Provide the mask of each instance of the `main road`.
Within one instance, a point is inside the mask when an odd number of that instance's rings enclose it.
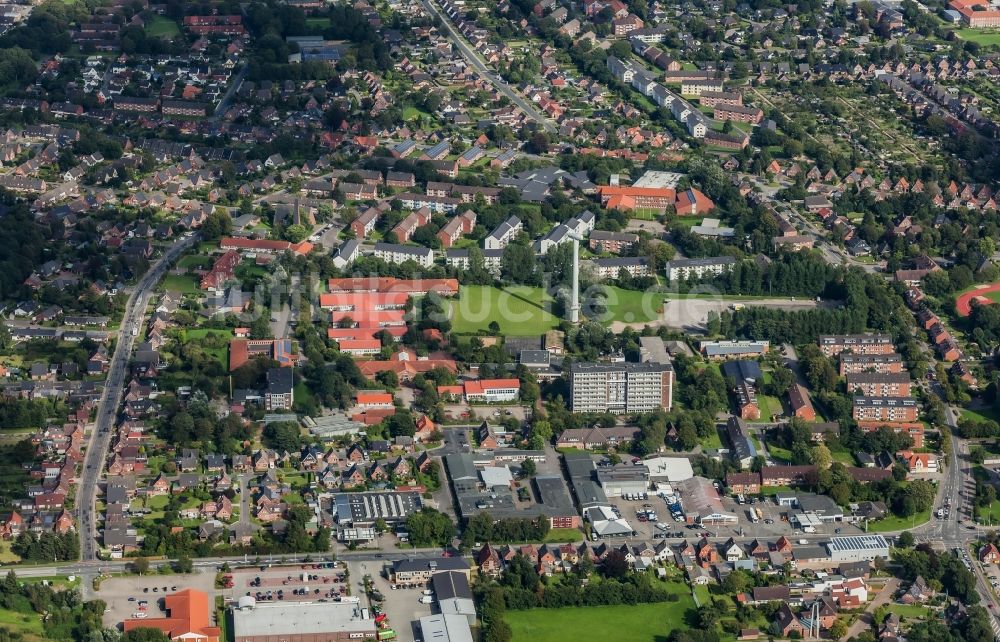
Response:
[[[111,360],[103,392],[98,405],[96,417],[87,446],[76,498],[76,514],[79,525],[81,560],[86,563],[97,560],[95,501],[97,485],[107,456],[116,415],[122,399],[129,360],[142,323],[151,293],[173,261],[200,237],[196,234],[190,234],[175,241],[141,278],[129,297],[118,333],[115,350]]]
[[[456,29],[450,18],[431,0],[420,0],[421,4],[430,15],[440,20],[453,43],[469,64],[483,77],[487,80],[502,94],[548,132],[554,134],[557,130],[553,122],[534,107],[534,105],[512,89],[498,74],[491,70]]]

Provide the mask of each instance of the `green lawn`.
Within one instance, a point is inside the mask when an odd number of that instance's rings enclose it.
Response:
[[[402,116],[404,121],[408,121],[415,120],[418,116],[430,117],[430,115],[415,107],[411,106],[408,106],[403,109]]]
[[[981,507],[977,507],[976,510],[977,521],[989,524],[1000,524],[1000,500],[995,500],[990,506],[985,508]]]
[[[985,47],[993,47],[1000,46],[1000,31],[996,30],[981,29],[975,28],[964,28],[955,30],[955,33],[964,40],[975,42]]]
[[[20,633],[30,633],[41,636],[43,635],[43,629],[41,620],[39,615],[35,613],[22,613],[6,609],[0,609],[0,627],[7,626]]]
[[[653,221],[657,219],[661,214],[661,211],[655,208],[637,208],[629,212],[629,217],[633,219]]]
[[[190,341],[205,339],[208,335],[220,336],[229,339],[233,339],[234,335],[232,330],[226,329],[200,328],[184,330],[184,341]]]
[[[20,561],[20,557],[11,551],[11,542],[7,541],[0,541],[0,563],[15,563]]]
[[[607,322],[620,321],[628,323],[635,322],[648,322],[661,318],[663,307],[663,295],[654,292],[627,290],[613,286],[604,286],[608,311]]]
[[[926,607],[921,605],[913,604],[908,605],[906,604],[891,603],[885,606],[889,612],[894,613],[904,618],[919,618],[926,617],[931,611]]]
[[[162,16],[154,16],[145,26],[146,35],[150,37],[161,37],[172,38],[180,35],[180,30],[176,21]]]
[[[780,493],[789,492],[793,492],[792,488],[788,486],[767,486],[761,488],[760,496],[774,496]]]
[[[306,25],[312,28],[327,29],[330,25],[330,19],[325,17],[306,17]]]
[[[782,415],[782,405],[780,400],[776,397],[761,394],[757,394],[757,399],[760,412],[760,419],[753,421],[766,422],[772,422],[771,415]]]
[[[788,463],[792,462],[792,454],[790,450],[781,447],[768,442],[767,447],[768,452],[772,458],[777,462]]]
[[[868,523],[868,532],[880,532],[906,530],[922,524],[930,520],[931,516],[931,508],[928,509],[909,518],[904,518],[893,516],[887,517],[881,520]]]
[[[1000,414],[993,407],[983,407],[985,408],[972,409],[962,408],[960,411],[960,418],[970,419],[978,421],[994,421],[1000,423]]]
[[[213,260],[211,257],[200,255],[191,255],[182,257],[177,263],[177,266],[184,269],[199,268],[208,268],[213,264]]]
[[[199,291],[199,283],[194,277],[185,275],[175,275],[171,274],[164,277],[161,285],[163,289],[170,291],[176,291],[184,294],[195,293]]]
[[[713,432],[699,441],[699,442],[703,450],[708,449],[717,449],[722,448],[722,441],[717,427]]]
[[[545,538],[545,543],[559,544],[573,542],[580,542],[583,538],[583,534],[578,528],[554,528],[549,531]]]
[[[575,607],[552,609],[541,608],[529,610],[507,611],[506,619],[511,628],[513,642],[577,642],[583,639],[601,639],[624,640],[630,642],[659,642],[666,639],[673,630],[688,628],[684,614],[695,607],[685,585],[680,601],[652,604],[584,607]]]
[[[539,335],[557,326],[560,320],[547,309],[553,299],[540,288],[514,286],[500,289],[489,286],[463,286],[457,299],[450,303],[452,331],[456,333],[476,333],[481,330],[488,331],[490,323],[495,322],[499,325],[498,333],[510,336],[524,336]]]

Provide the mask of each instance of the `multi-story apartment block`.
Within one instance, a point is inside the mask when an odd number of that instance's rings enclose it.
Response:
[[[873,372],[881,374],[898,373],[903,371],[902,355],[894,353],[874,355],[859,355],[851,353],[840,353],[839,376],[844,376],[855,373],[868,372]]]
[[[681,279],[700,278],[710,274],[717,275],[727,271],[737,262],[737,258],[730,256],[720,256],[689,259],[676,259],[667,263],[666,274],[670,281]]]
[[[674,377],[673,366],[668,363],[612,363],[608,364],[586,363],[574,363],[570,370],[571,398],[571,409],[575,412],[639,413],[671,408]]]
[[[870,397],[906,397],[910,395],[911,381],[908,373],[903,372],[882,374],[873,372],[861,372],[846,375],[848,393],[858,394]]]
[[[520,232],[524,228],[521,221],[517,216],[512,216],[502,223],[488,236],[484,240],[484,248],[488,250],[504,249]]]
[[[350,227],[357,238],[362,239],[368,236],[374,229],[378,219],[382,212],[378,208],[372,207],[360,214],[355,220],[351,222]]]
[[[431,249],[417,246],[413,246],[384,243],[375,243],[375,249],[374,256],[385,261],[390,263],[401,264],[409,260],[414,261],[424,267],[431,267],[433,264],[433,253]]]
[[[836,356],[845,351],[849,351],[857,355],[874,355],[889,354],[895,351],[891,336],[879,334],[857,334],[855,335],[825,335],[819,337],[819,347],[824,355],[830,357]]]
[[[909,422],[915,422],[919,415],[919,405],[917,400],[911,397],[878,397],[860,396],[854,398],[853,418],[858,421]]]
[[[638,242],[638,235],[633,233],[625,232],[615,232],[600,230],[594,230],[589,237],[589,245],[590,249],[596,252],[606,252],[615,254],[619,254],[629,249]]]
[[[469,269],[470,265],[470,249],[448,249],[445,253],[446,264],[451,267],[462,269]],[[483,258],[484,267],[493,274],[499,276],[503,250],[488,250],[481,250]]]

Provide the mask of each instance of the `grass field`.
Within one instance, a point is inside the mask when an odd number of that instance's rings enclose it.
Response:
[[[910,518],[904,518],[892,516],[868,524],[868,532],[880,532],[906,530],[922,524],[930,520],[931,514],[931,508],[916,514]]]
[[[177,22],[168,18],[161,16],[155,16],[145,27],[145,31],[148,37],[161,37],[172,38],[180,35],[180,30]]]
[[[630,218],[641,220],[648,220],[650,221],[657,220],[661,213],[658,209],[652,208],[637,208],[628,213]]]
[[[172,274],[164,277],[161,285],[163,289],[170,291],[174,291],[186,294],[195,293],[199,291],[199,283],[193,277],[184,275],[173,275]]]
[[[1000,500],[996,500],[988,507],[977,507],[976,512],[977,521],[988,524],[1000,524]]]
[[[430,115],[422,111],[415,107],[411,106],[408,106],[403,109],[402,116],[405,121],[410,121],[415,119],[420,116],[430,117]]]
[[[608,316],[604,321],[641,322],[648,322],[661,318],[663,307],[663,298],[662,294],[631,290],[627,290],[612,286],[603,286],[606,297],[605,300],[608,306]]]
[[[20,557],[11,551],[11,542],[7,541],[0,541],[0,563],[15,563],[20,561]]]
[[[582,639],[616,639],[631,642],[659,642],[666,639],[673,630],[688,628],[685,616],[686,612],[694,608],[693,600],[684,586],[680,601],[654,604],[562,608],[558,609],[537,609],[506,612],[506,618],[511,628],[513,642],[534,642],[541,639],[547,642],[576,642]]]
[[[987,408],[970,409],[964,408],[960,410],[960,418],[969,419],[979,421],[995,421],[1000,423],[1000,414],[993,407],[985,407]]]
[[[499,326],[499,332],[509,336],[528,336],[541,334],[557,326],[560,321],[547,308],[552,301],[551,297],[540,288],[520,286],[500,289],[489,286],[464,286],[461,290],[458,299],[452,301],[450,310],[453,333],[476,333],[480,330],[489,331],[489,324],[495,321]]]
[[[43,630],[42,623],[39,615],[34,613],[28,614],[6,609],[0,609],[0,627],[8,626],[14,630],[23,633],[31,633],[37,635],[43,635]]]
[[[889,612],[894,613],[904,618],[917,618],[926,617],[931,611],[925,606],[913,604],[908,605],[906,604],[891,603],[885,606]]]
[[[178,267],[186,269],[197,268],[207,268],[211,266],[213,262],[211,257],[199,255],[189,255],[181,258],[177,263]]]
[[[990,30],[973,28],[955,29],[955,33],[964,40],[977,43],[985,47],[996,47],[1000,46],[1000,31],[996,30]]]
[[[578,528],[555,528],[550,530],[545,539],[546,543],[558,544],[572,542],[580,542],[583,538],[583,534]]]
[[[700,444],[703,449],[717,449],[722,448],[722,441],[718,429],[715,429],[711,434],[699,441]]]

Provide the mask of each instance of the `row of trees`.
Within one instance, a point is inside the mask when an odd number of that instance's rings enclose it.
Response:
[[[44,532],[39,534],[29,531],[18,536],[12,544],[11,550],[23,560],[46,562],[71,561],[77,560],[80,555],[79,539],[75,533],[71,532],[60,534],[49,532]]]
[[[534,519],[520,518],[504,518],[494,522],[494,518],[487,512],[480,512],[469,519],[463,532],[462,543],[470,548],[473,542],[518,542],[543,541],[549,533],[550,527],[550,520],[543,515]]]

